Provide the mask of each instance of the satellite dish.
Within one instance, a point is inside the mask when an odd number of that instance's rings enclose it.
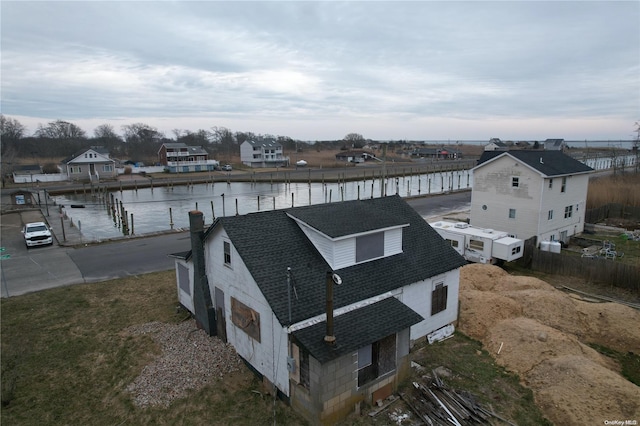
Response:
[[[341,278],[338,274],[334,273],[332,274],[332,278],[334,282],[336,285],[340,285],[342,283],[342,279]]]

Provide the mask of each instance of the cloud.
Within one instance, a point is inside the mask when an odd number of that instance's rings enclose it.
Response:
[[[255,131],[268,127],[272,133],[312,140],[338,138],[352,131],[374,138],[434,139],[446,134],[477,134],[477,138],[514,131],[522,138],[533,137],[531,130],[511,130],[515,122],[538,132],[540,123],[549,123],[550,130],[564,124],[553,137],[585,136],[585,121],[607,126],[593,130],[595,137],[629,138],[640,107],[640,42],[637,31],[640,3],[634,2],[137,2],[2,2],[2,110],[5,115],[26,117],[29,121],[60,119],[79,122],[121,120],[187,123],[202,129],[221,124],[238,131]]]

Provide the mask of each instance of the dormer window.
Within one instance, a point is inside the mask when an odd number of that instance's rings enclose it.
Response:
[[[363,235],[356,237],[356,263],[363,262],[372,259],[379,258],[384,256],[384,232],[378,232],[378,233]]]

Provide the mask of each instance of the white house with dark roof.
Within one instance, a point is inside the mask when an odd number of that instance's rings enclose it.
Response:
[[[240,158],[242,163],[247,166],[254,168],[277,167],[287,166],[289,163],[289,157],[284,156],[283,152],[283,148],[281,144],[273,139],[269,138],[258,140],[247,140],[240,145]]]
[[[481,157],[477,166],[472,169],[473,175],[470,220],[472,225],[483,228],[499,229],[521,239],[527,239],[536,236],[538,244],[542,241],[558,241],[567,242],[569,237],[583,232],[586,201],[589,178],[592,168],[559,151],[521,150],[506,151],[485,151]]]
[[[372,404],[389,396],[408,373],[410,343],[443,329],[450,333],[458,313],[459,269],[465,264],[464,259],[449,245],[399,196],[358,201],[350,201],[253,213],[242,216],[220,217],[204,232],[201,212],[190,212],[192,251],[175,254],[178,298],[204,329],[233,345],[240,356],[287,401],[313,424],[332,424],[352,412],[362,400]]]
[[[62,170],[69,180],[90,181],[98,181],[101,179],[117,177],[117,171],[114,159],[111,159],[108,150],[102,147],[92,147],[88,149],[83,149],[75,153],[62,161]]]

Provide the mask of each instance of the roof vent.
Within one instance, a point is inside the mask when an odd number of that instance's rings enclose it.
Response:
[[[455,224],[455,228],[462,229],[468,228],[469,226],[469,224],[462,222],[458,222]]]
[[[491,234],[495,231],[492,229],[485,229],[485,232]]]
[[[543,163],[543,159],[541,156],[540,158],[540,164],[545,164]]]

